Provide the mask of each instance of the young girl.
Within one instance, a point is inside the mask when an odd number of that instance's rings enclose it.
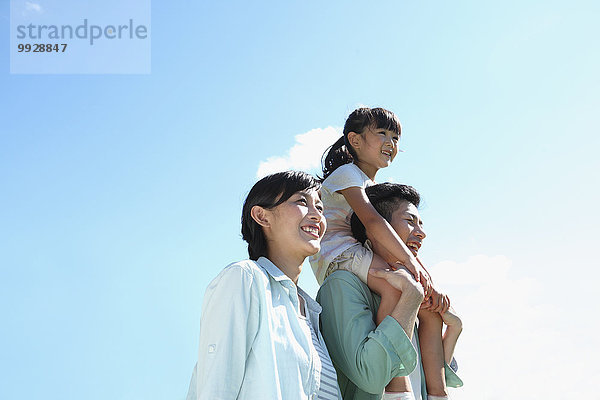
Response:
[[[382,108],[365,108],[357,109],[351,113],[345,124],[342,137],[331,146],[326,153],[323,165],[322,199],[325,209],[324,213],[328,227],[322,240],[320,253],[310,257],[311,266],[319,284],[334,270],[343,269],[354,273],[382,298],[377,314],[377,324],[381,323],[385,317],[391,313],[401,294],[384,280],[369,274],[369,270],[390,269],[389,265],[369,248],[365,247],[352,236],[350,225],[351,214],[355,213],[366,228],[400,263],[405,266],[424,287],[427,295],[431,293],[431,281],[428,273],[388,223],[371,204],[365,192],[366,187],[372,185],[377,171],[390,165],[398,151],[398,142],[401,132],[400,122],[393,113]],[[426,351],[421,355],[429,394],[444,396],[446,392],[443,375],[443,353]],[[387,385],[384,399],[413,399],[408,377],[396,377]],[[422,348],[441,349],[441,323],[440,332],[436,340],[435,335],[418,332],[427,340],[421,340]]]

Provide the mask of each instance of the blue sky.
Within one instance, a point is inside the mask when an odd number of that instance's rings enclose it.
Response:
[[[279,157],[292,167],[313,164],[322,144],[315,133],[338,129],[357,105],[382,106],[394,111],[403,123],[402,154],[376,178],[412,184],[423,194],[422,214],[429,235],[421,252],[437,283],[447,290],[466,324],[457,352],[466,386],[453,392],[455,399],[536,398],[555,399],[595,394],[598,322],[595,284],[600,277],[596,252],[600,219],[598,179],[600,55],[598,42],[600,7],[595,1],[511,1],[495,4],[472,2],[308,2],[153,2],[150,34],[153,49],[150,75],[10,75],[10,2],[1,3],[3,71],[0,75],[2,128],[0,132],[0,310],[6,320],[1,331],[0,399],[38,398],[57,399],[183,399],[196,356],[201,301],[206,284],[228,263],[247,257],[239,231],[240,207],[262,164]],[[315,130],[300,150],[301,158],[289,156],[297,137]],[[307,267],[300,282],[313,295],[317,288]],[[30,1],[49,14],[54,2]],[[531,385],[537,381],[554,383],[551,389]],[[497,382],[510,383],[500,394]]]

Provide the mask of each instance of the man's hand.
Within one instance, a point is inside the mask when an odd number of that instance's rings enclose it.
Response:
[[[403,296],[420,297],[422,302],[424,295],[424,291],[421,285],[417,283],[411,273],[404,267],[399,264],[396,264],[395,269],[389,268],[391,269],[380,270],[370,269],[369,273],[375,277],[384,279],[392,286],[401,292],[402,292]]]
[[[403,264],[399,261],[394,265],[389,264],[392,270],[395,271],[400,269],[404,269],[410,273],[416,281],[422,285],[426,299],[431,294],[432,286],[432,282],[431,278],[429,274],[424,268],[420,261],[416,258],[413,259],[418,261],[409,266]]]
[[[419,307],[423,300],[424,296],[424,292],[421,285],[417,283],[409,271],[403,267],[397,270],[387,269],[370,269],[368,273],[375,277],[384,279],[394,288],[398,290],[402,293],[398,302],[389,316],[394,318],[400,325],[406,333],[409,338],[412,338],[416,318]]]

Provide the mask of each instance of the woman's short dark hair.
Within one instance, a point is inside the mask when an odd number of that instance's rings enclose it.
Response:
[[[252,208],[257,205],[266,209],[271,209],[281,204],[287,200],[295,193],[299,191],[314,189],[319,190],[321,185],[319,181],[314,177],[304,172],[298,171],[285,171],[266,176],[255,183],[247,196],[243,206],[241,221],[242,227],[241,229],[242,237],[248,244],[249,259],[256,260],[262,256],[267,256],[267,242],[261,226],[252,218],[251,213]]]
[[[401,184],[389,183],[381,183],[366,188],[365,191],[370,202],[377,211],[386,221],[391,222],[392,215],[397,208],[400,202],[406,201],[418,207],[420,203],[420,196],[416,189],[411,186]],[[351,217],[351,228],[353,236],[360,242],[364,244],[367,238],[366,229],[354,212]]]

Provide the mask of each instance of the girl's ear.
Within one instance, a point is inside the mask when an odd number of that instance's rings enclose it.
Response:
[[[268,220],[268,216],[267,209],[266,211],[263,207],[256,205],[251,208],[251,210],[250,215],[256,223],[263,227],[270,227],[270,223]]]
[[[352,131],[348,133],[348,142],[354,149],[358,149],[359,148],[362,141],[362,136],[358,133]]]

